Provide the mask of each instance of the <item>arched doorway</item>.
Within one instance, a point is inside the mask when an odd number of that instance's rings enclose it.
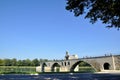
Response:
[[[60,70],[60,65],[58,63],[54,63],[51,68],[51,71],[54,72],[59,72]]]
[[[70,72],[95,72],[95,70],[91,65],[86,62],[83,61],[79,61],[72,65],[71,69],[70,67]]]
[[[47,66],[44,62],[42,65],[42,72],[45,72],[45,67]]]
[[[108,63],[104,63],[103,68],[104,66],[104,70],[109,70],[110,68],[110,64]]]

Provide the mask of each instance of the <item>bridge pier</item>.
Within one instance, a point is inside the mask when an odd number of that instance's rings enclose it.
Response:
[[[60,72],[69,72],[69,71],[68,67],[63,67],[65,66],[61,67],[60,68]]]

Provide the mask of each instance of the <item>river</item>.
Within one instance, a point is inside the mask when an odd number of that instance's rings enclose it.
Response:
[[[56,73],[58,74],[46,74],[32,75],[24,75],[14,74],[10,74],[0,75],[0,80],[120,80],[120,73],[93,73],[95,74],[89,73],[72,73],[60,74]]]

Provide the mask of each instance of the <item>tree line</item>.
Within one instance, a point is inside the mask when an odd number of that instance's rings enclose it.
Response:
[[[39,66],[41,62],[48,61],[47,59],[37,59],[37,58],[32,60],[28,59],[20,60],[18,60],[15,58],[11,59],[0,59],[0,66]]]

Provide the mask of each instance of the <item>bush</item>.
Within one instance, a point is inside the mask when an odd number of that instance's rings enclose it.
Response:
[[[0,66],[0,74],[10,74],[8,73],[13,74],[26,74],[35,73],[36,72],[36,68],[34,67],[30,67],[26,66],[26,67],[12,66]]]

